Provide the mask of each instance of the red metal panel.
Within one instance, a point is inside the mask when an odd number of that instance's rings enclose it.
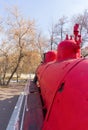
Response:
[[[82,60],[82,59],[78,59],[73,60],[67,60],[69,61],[58,62],[51,64],[45,68],[41,77],[41,80],[39,80],[39,84],[40,82],[42,96],[46,107],[48,109],[52,102],[54,96],[56,92],[59,85],[64,77],[72,67]],[[41,68],[40,69],[39,67],[38,72],[41,72]],[[38,77],[40,78],[39,75]]]
[[[80,50],[81,39],[81,35],[79,35],[79,25],[77,24],[75,24],[74,29],[74,36],[72,37],[73,36],[68,37],[68,35],[67,35],[65,40],[58,44],[57,51],[57,62],[52,62],[51,64],[52,55],[50,53],[46,53],[44,63],[38,68],[37,73],[38,80],[41,88],[41,92],[45,107],[46,107],[47,111],[43,127],[43,130],[87,130],[88,114],[88,107],[87,103],[88,99],[88,91],[87,83],[88,71],[88,61],[84,60],[85,59],[80,59],[81,55]],[[85,78],[84,82],[83,79],[83,75]],[[86,95],[86,100],[84,100],[84,98]],[[85,91],[83,90],[85,87]],[[46,63],[48,64],[43,64]],[[83,98],[81,97],[84,96]],[[82,123],[82,128],[81,126]],[[85,66],[85,70],[84,68]],[[86,72],[87,70],[87,74]]]
[[[62,81],[64,84],[62,91],[58,88],[51,108],[47,119],[45,120],[43,129],[41,130],[88,130],[88,60],[84,60],[80,62],[73,67]]]

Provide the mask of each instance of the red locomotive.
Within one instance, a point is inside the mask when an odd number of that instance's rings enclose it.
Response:
[[[77,23],[74,27],[74,37],[71,36],[69,39],[68,35],[67,35],[65,40],[58,44],[57,52],[53,51],[50,51],[45,54],[45,57],[43,62],[38,68],[36,72],[36,78],[35,78],[39,85],[41,92],[42,99],[43,103],[43,107],[45,111],[46,109],[44,120],[42,125],[41,130],[88,130],[88,60],[82,57],[81,54],[80,47],[81,41],[81,37],[78,30],[79,26]]]

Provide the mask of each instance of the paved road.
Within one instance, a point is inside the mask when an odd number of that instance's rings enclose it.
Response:
[[[6,130],[8,123],[14,108],[17,102],[17,100],[19,96],[24,89],[24,85],[15,84],[14,82],[14,84],[10,84],[9,87],[1,87],[0,85],[0,130]]]
[[[7,126],[12,113],[17,101],[18,97],[18,95],[14,95],[13,97],[2,100],[0,100],[0,130],[6,130],[6,128]]]

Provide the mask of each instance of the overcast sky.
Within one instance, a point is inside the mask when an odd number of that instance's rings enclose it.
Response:
[[[12,6],[17,5],[20,9],[24,15],[25,17],[29,17],[35,19],[37,23],[40,27],[42,30],[42,31],[46,32],[48,30],[49,24],[51,24],[54,20],[54,22],[58,20],[58,18],[64,15],[69,16],[73,16],[71,15],[81,13],[86,9],[88,9],[88,0],[0,0],[0,14],[1,16],[5,16],[6,13],[5,8],[9,6],[9,7]]]

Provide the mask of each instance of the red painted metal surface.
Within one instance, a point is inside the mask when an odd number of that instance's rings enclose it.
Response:
[[[59,85],[64,77],[70,70],[72,68],[77,64],[80,62],[81,62],[82,59],[79,59],[75,60],[71,60],[60,62],[58,64],[58,62],[45,65],[45,66],[44,70],[42,74],[40,73],[39,72],[41,72],[42,65],[38,70],[38,74],[37,77],[38,75],[40,85],[41,87],[41,92],[44,102],[45,105],[47,109],[49,108],[50,104],[51,104],[53,99],[52,99],[54,96],[56,92]],[[44,68],[44,65],[43,66]]]
[[[44,71],[40,81],[41,91],[43,99],[44,102],[47,109],[47,113],[42,130],[83,130],[87,130],[88,128],[88,86],[88,60],[79,58],[81,59],[74,59],[68,60],[61,62],[58,63],[58,62],[51,64],[49,64],[47,68]]]
[[[61,82],[61,84],[59,85],[54,97],[51,109],[49,111],[47,118],[45,120],[43,130],[88,130],[88,60],[82,60],[82,61],[75,65],[66,75]],[[63,87],[61,88],[59,90],[59,87]]]
[[[57,60],[59,61],[66,60],[72,58],[79,58],[80,57],[80,53],[79,49],[80,51],[78,44],[77,46],[76,41],[72,40],[66,40],[62,41],[58,46],[57,51]]]
[[[52,50],[45,53],[44,63],[51,62],[52,61],[56,61],[57,53],[58,52]]]
[[[69,59],[74,58],[80,58],[81,57],[81,53],[80,46],[82,39],[81,40],[81,35],[79,35],[79,29],[78,31],[79,27],[79,26],[77,23],[74,27],[74,37],[70,36],[70,39],[67,34],[66,36],[66,39],[60,43],[58,44],[57,51],[57,60],[60,61]]]
[[[88,60],[83,58],[81,58],[80,47],[81,41],[81,37],[78,30],[79,26],[77,23],[74,27],[74,37],[70,36],[70,39],[67,35],[65,40],[61,42],[58,46],[57,51],[57,53],[53,51],[50,51],[45,54],[45,58],[43,62],[38,68],[36,74],[37,79],[38,77],[38,82],[41,90],[41,94],[43,103],[43,108],[47,110],[43,124],[41,123],[40,122],[41,129],[37,129],[40,130],[88,130]],[[27,127],[29,123],[31,127],[32,125],[33,127],[33,120],[35,123],[35,117],[36,113],[35,113],[32,108],[31,111],[33,111],[32,116],[30,116],[31,113],[27,113],[29,120],[28,118]],[[41,115],[39,111],[43,109],[38,109],[38,108],[37,104],[35,108],[38,115]],[[36,99],[38,100],[40,99],[34,98],[31,99],[27,101],[32,102],[32,99],[35,101],[33,105],[35,106]],[[36,127],[32,130],[37,130]],[[28,105],[31,107],[32,103],[31,105]],[[33,117],[32,121],[31,117]]]
[[[66,36],[66,40],[62,41],[58,46],[57,51],[57,60],[55,61],[41,64],[39,68],[37,69],[37,73],[38,81],[40,85],[42,98],[43,98],[44,105],[47,110],[47,111],[43,125],[43,126],[42,130],[88,130],[88,83],[88,60],[81,58],[80,48],[81,38],[81,37],[78,30],[79,26],[77,23],[74,27],[74,38]]]
[[[31,81],[30,82],[30,86],[28,83],[29,87],[29,93],[27,97],[27,101],[26,104],[27,102],[26,106],[27,108],[26,109],[28,110],[25,110],[24,121],[23,125],[23,129],[21,130],[41,130],[42,129],[43,119],[43,112],[41,100],[39,91],[35,84]]]

